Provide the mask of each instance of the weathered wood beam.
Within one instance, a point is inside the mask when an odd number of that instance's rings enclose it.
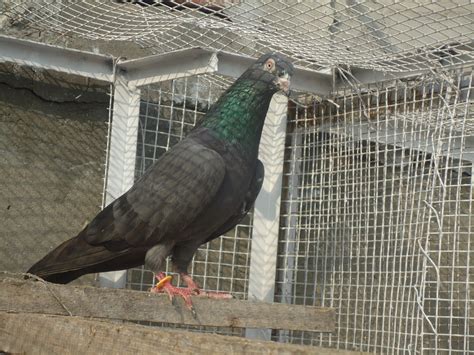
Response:
[[[15,314],[0,312],[0,353],[23,354],[77,354],[81,353],[106,355],[113,354],[238,354],[307,354],[334,355],[357,355],[363,353],[277,343],[266,341],[257,341],[239,337],[174,330],[156,327],[149,327],[133,324],[94,320],[77,317],[44,315],[19,313]]]
[[[10,278],[0,274],[0,311],[20,313],[35,313],[59,315],[71,315],[85,317],[139,321],[145,321],[207,326],[304,330],[324,332],[331,332],[335,330],[335,309],[294,305],[236,300],[216,300],[199,297],[192,297],[197,316],[195,320],[181,299],[177,299],[174,306],[170,302],[167,296],[138,291],[80,286],[59,285],[38,281]]]

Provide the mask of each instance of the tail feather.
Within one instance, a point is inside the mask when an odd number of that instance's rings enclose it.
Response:
[[[64,242],[32,266],[27,272],[35,275],[45,280],[50,282],[63,284],[68,283],[83,275],[91,273],[119,270],[138,266],[143,264],[146,250],[142,248],[116,248],[105,245],[92,245],[87,243],[80,235]]]

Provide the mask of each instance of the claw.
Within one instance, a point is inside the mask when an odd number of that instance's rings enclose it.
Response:
[[[191,310],[190,308],[193,317],[196,321],[197,319],[197,314],[193,306],[191,304]]]

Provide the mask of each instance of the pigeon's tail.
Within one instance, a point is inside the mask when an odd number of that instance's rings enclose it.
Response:
[[[55,283],[64,284],[68,283],[83,275],[91,273],[111,271],[125,269],[143,264],[146,250],[134,249],[129,248],[123,249],[119,247],[100,245],[92,245],[87,243],[80,235],[76,237],[66,241],[60,245],[32,266],[27,272],[35,275],[47,281]]]

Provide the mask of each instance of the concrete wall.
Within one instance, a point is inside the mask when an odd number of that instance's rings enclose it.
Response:
[[[100,210],[101,204],[106,153],[108,109],[109,104],[108,85],[93,82],[52,72],[42,71],[11,65],[0,64],[0,270],[23,272],[61,242],[72,237]]]

